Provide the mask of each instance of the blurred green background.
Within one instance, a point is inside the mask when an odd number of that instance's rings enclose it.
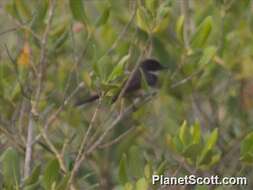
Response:
[[[253,137],[253,35],[253,2],[249,0],[238,1],[234,0],[68,0],[1,0],[0,5],[0,162],[0,189],[10,190],[15,189],[104,189],[131,190],[160,189],[159,185],[151,185],[151,175],[155,173],[173,176],[181,176],[194,174],[198,176],[245,176],[248,180],[248,186],[235,185],[223,186],[170,186],[171,189],[252,189]],[[147,101],[142,97],[137,100],[137,107],[132,100],[124,100],[111,105],[110,100],[120,88],[138,62],[149,57],[155,58],[169,69],[161,73],[156,95]],[[86,98],[95,93],[100,93],[102,98],[98,101],[78,108],[74,105],[79,98]],[[144,80],[143,89],[148,96],[153,90],[147,87]],[[79,154],[84,156],[79,167],[75,169]],[[26,162],[29,157],[28,147],[32,148],[31,160]]]

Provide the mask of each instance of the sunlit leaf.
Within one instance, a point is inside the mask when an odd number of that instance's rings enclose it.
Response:
[[[199,48],[203,47],[203,46],[207,40],[212,29],[213,21],[211,16],[207,16],[209,17],[206,17],[204,21],[200,24],[192,38],[190,44],[191,42],[191,47],[194,48]]]
[[[134,188],[132,184],[130,183],[128,183],[124,185],[124,190],[133,190]]]
[[[151,29],[151,24],[150,24],[152,19],[151,18],[151,17],[145,9],[146,8],[140,7],[139,7],[137,11],[136,19],[138,27],[144,31],[148,33],[150,33]]]
[[[147,179],[151,179],[153,173],[152,162],[147,162],[149,163],[145,165],[147,166],[144,167],[144,174]]]
[[[249,163],[253,163],[253,132],[252,132],[248,134],[243,140],[241,144],[241,149],[240,153],[241,157],[240,159],[245,162]]]
[[[208,46],[210,47],[205,48],[202,56],[199,62],[199,65],[205,65],[209,63],[215,55],[217,50],[217,48],[213,46]]]
[[[136,190],[148,190],[148,183],[145,178],[142,178],[138,180],[136,184]]]
[[[92,84],[92,80],[89,73],[86,71],[84,71],[82,77],[83,75],[83,79],[86,86],[90,88]]]
[[[157,12],[156,20],[155,22],[155,26],[153,26],[152,31],[152,33],[158,33],[162,32],[168,28],[170,17],[170,7],[166,6],[163,5],[165,4],[161,4]]]
[[[109,76],[107,80],[109,81],[113,81],[114,80],[118,77],[122,75],[124,72],[124,67],[128,60],[129,60],[130,56],[128,53],[127,55],[123,56],[119,62],[114,68],[110,75]]]
[[[184,21],[185,19],[183,15],[179,17],[176,24],[176,30],[177,38],[181,41],[179,42],[184,42]]]
[[[201,127],[199,123],[200,122],[196,122],[191,129],[192,131],[192,133],[193,143],[197,143],[196,144],[200,143],[201,139]]]
[[[218,130],[216,127],[212,132],[207,139],[206,144],[206,148],[208,149],[212,149],[216,143],[218,138]]]
[[[179,137],[181,141],[181,143],[182,141],[184,145],[188,145],[189,144],[191,140],[191,136],[189,126],[188,127],[186,121],[184,121],[180,128],[179,133]]]
[[[159,1],[157,0],[145,0],[145,4],[149,11],[154,15],[156,14],[156,11],[159,5]]]

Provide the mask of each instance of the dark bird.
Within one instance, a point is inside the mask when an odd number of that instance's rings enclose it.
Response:
[[[141,89],[142,85],[143,75],[149,87],[155,87],[157,84],[158,79],[157,72],[164,69],[164,68],[160,63],[160,62],[154,59],[150,58],[148,59],[146,59],[141,62],[139,67],[137,71],[136,71],[131,79],[128,83],[127,87],[125,87],[125,92],[124,90],[123,96],[125,96],[133,92],[137,91]],[[75,105],[78,106],[97,100],[99,97],[98,93],[86,99],[77,101]],[[118,94],[113,97],[112,102],[114,102],[117,100],[120,93],[120,91]],[[127,79],[123,84],[121,90],[123,89],[127,82]]]

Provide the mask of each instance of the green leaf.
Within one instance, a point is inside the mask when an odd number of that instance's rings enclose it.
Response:
[[[24,189],[25,190],[38,190],[40,186],[40,181],[37,181],[36,183],[29,185],[25,186]]]
[[[120,161],[119,168],[119,179],[121,184],[125,184],[128,180],[127,171],[127,158],[125,154],[124,153]]]
[[[167,144],[169,149],[174,150],[176,149],[174,148],[176,148],[174,143],[173,140],[172,136],[169,134],[167,134],[165,140],[166,144]]]
[[[205,144],[201,154],[198,159],[197,163],[198,167],[199,165],[208,164],[212,161],[213,151],[214,151],[214,147],[218,138],[218,130],[217,128],[213,130],[212,133],[208,136]]]
[[[148,10],[149,10],[154,16],[159,5],[159,1],[155,0],[145,0],[145,4]]]
[[[212,29],[212,25],[213,23],[212,18],[213,17],[209,16],[207,17],[206,17],[204,21],[201,23],[197,29],[197,30],[193,36],[191,40],[191,47],[194,48],[199,48],[203,47],[203,46],[207,40]]]
[[[213,154],[213,150],[211,149],[206,149],[201,155],[198,160],[197,162],[197,166],[205,165],[209,165],[211,163]]]
[[[190,158],[192,159],[192,163],[193,162],[196,160],[197,156],[201,154],[202,146],[200,143],[198,144],[191,144],[185,148],[184,153],[183,151],[183,156],[188,157],[186,158]]]
[[[220,161],[221,155],[220,153],[217,153],[213,155],[210,163],[209,162],[209,166],[212,166]]]
[[[133,145],[130,149],[129,154],[129,167],[131,174],[131,176],[139,177],[143,175],[143,160],[141,159],[141,155],[142,151],[140,151],[138,147],[134,146]]]
[[[181,153],[183,150],[184,146],[182,141],[181,141],[179,136],[175,136],[172,140],[173,145],[175,145],[175,148],[178,153]]]
[[[183,15],[179,17],[176,24],[176,34],[179,41],[183,43],[184,41],[184,24],[185,18]]]
[[[5,8],[6,12],[10,14],[12,17],[20,20],[19,14],[18,14],[15,2],[14,0],[10,3],[6,4]]]
[[[157,14],[155,22],[155,26],[153,26],[152,31],[152,33],[157,33],[162,32],[167,29],[168,25],[169,25],[170,15],[170,9],[171,11],[170,7],[166,6],[164,5],[166,4],[161,4],[157,12]]]
[[[206,147],[205,148],[209,150],[213,148],[216,143],[216,142],[218,138],[218,130],[216,127],[212,132],[207,139],[206,143]]]
[[[124,185],[124,190],[133,190],[134,188],[132,184],[130,183],[128,183]]]
[[[24,20],[25,19],[27,20],[32,18],[31,10],[30,9],[27,4],[24,0],[15,0],[15,3],[17,11],[19,15],[23,22]]]
[[[66,30],[62,35],[58,36],[58,38],[55,42],[53,46],[53,49],[56,50],[62,47],[62,46],[68,38],[69,32]]]
[[[163,175],[166,169],[167,164],[168,164],[166,160],[162,162],[159,166],[156,173],[158,175]]]
[[[45,189],[51,189],[53,184],[55,184],[59,181],[60,175],[60,168],[59,163],[57,159],[53,159],[47,163],[42,179],[42,184]]]
[[[192,131],[192,137],[193,143],[197,144],[200,143],[201,139],[201,128],[199,123],[197,121],[191,129]]]
[[[49,5],[48,0],[41,0],[43,1],[38,1],[37,7],[36,10],[37,10],[34,17],[32,21],[31,27],[34,29],[36,29],[40,28],[43,24],[44,21],[47,14],[48,9]]]
[[[136,19],[137,25],[140,29],[148,33],[150,33],[151,29],[150,24],[152,20],[151,17],[145,9],[146,8],[140,7],[139,7],[137,11]]]
[[[92,80],[90,74],[85,70],[84,69],[82,76],[83,76],[83,80],[86,86],[89,88],[92,86]]]
[[[16,150],[12,148],[8,148],[8,149],[4,151],[1,157],[2,165],[2,169],[3,181],[7,189],[13,189],[18,188],[18,186],[20,179],[20,159],[19,155]]]
[[[85,23],[87,19],[85,13],[84,5],[83,0],[69,0],[69,3],[72,14],[74,19],[80,22],[81,22]]]
[[[66,175],[59,183],[56,188],[56,190],[66,190],[70,175]]]
[[[151,179],[153,173],[152,164],[151,162],[147,162],[149,163],[145,165],[147,166],[144,167],[144,174],[147,179]]]
[[[248,134],[244,139],[241,144],[241,148],[240,151],[241,157],[240,159],[245,162],[249,163],[253,163],[253,132],[252,132]]]
[[[189,126],[188,127],[186,121],[184,121],[180,128],[179,133],[179,137],[181,141],[184,145],[188,145],[191,141],[191,136]]]
[[[245,153],[244,155],[240,157],[240,160],[246,163],[251,164],[253,163],[253,154],[251,153]]]
[[[109,81],[113,81],[114,80],[120,76],[124,73],[124,67],[126,63],[129,59],[130,58],[130,54],[125,55],[124,58],[123,56],[119,62],[114,68],[109,76],[107,80],[109,83]]]
[[[203,66],[204,65],[208,64],[216,54],[217,48],[213,46],[208,46],[210,47],[205,48],[202,56],[199,62],[199,65]]]
[[[26,179],[25,178],[24,184],[26,185],[30,185],[36,183],[39,179],[39,178],[41,171],[41,166],[39,165],[37,165],[33,170],[31,175]]]
[[[105,24],[106,24],[106,23],[108,20],[110,15],[111,7],[109,6],[105,8],[105,9],[97,21],[95,25],[97,27],[99,27]]]
[[[148,190],[148,183],[145,178],[142,178],[138,180],[136,184],[136,188],[134,189],[139,190]]]

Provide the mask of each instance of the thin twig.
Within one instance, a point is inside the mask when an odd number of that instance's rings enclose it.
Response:
[[[198,70],[200,71],[196,71],[192,73],[192,74],[185,78],[171,85],[171,88],[175,88],[191,80],[193,77],[202,72],[202,70]]]
[[[1,32],[0,31],[0,36],[8,33],[13,32],[19,29],[19,27],[12,27],[14,28],[10,28]]]
[[[58,115],[62,112],[64,108],[76,94],[84,85],[84,82],[81,82],[73,91],[65,100],[62,104],[55,112],[50,115],[52,116],[47,119],[43,128],[46,130],[47,130],[50,125],[57,119]],[[37,137],[36,135],[35,141],[34,139],[33,144],[37,142],[38,142],[42,135],[40,133]]]
[[[64,101],[62,105],[51,115],[47,121],[44,128],[46,129],[44,130],[47,130],[49,126],[53,123],[61,111],[63,111],[64,108],[76,94],[84,85],[84,82],[81,82],[73,91]]]
[[[28,32],[41,44],[41,40],[39,35],[37,34],[29,27],[30,26],[25,25],[30,23],[30,21],[24,22],[26,23],[21,23],[16,19],[11,16],[9,17],[14,21],[17,26],[6,30],[6,31],[1,32],[0,35],[3,35],[9,32],[16,31],[20,29],[22,29]],[[8,15],[8,12],[7,13]]]
[[[119,142],[120,141],[132,132],[135,128],[136,127],[132,127],[126,131],[113,140],[104,144],[99,145],[98,148],[102,149],[107,148]]]
[[[71,185],[75,174],[79,168],[79,162],[82,156],[84,149],[85,148],[88,137],[94,125],[95,120],[97,116],[100,106],[101,102],[101,97],[99,100],[99,103],[96,108],[94,112],[91,120],[87,130],[84,136],[81,144],[77,155],[75,160],[73,169],[72,169],[68,183],[68,188]]]
[[[138,100],[138,101],[132,104],[128,107],[127,107],[125,111],[116,118],[111,125],[107,128],[106,129],[103,133],[97,140],[86,152],[88,155],[92,153],[100,144],[104,139],[107,134],[123,119],[130,114],[135,110],[141,106],[142,105],[149,101],[156,93],[157,92],[154,92],[148,95],[144,98],[142,100]]]
[[[51,27],[52,22],[56,4],[55,0],[51,0],[51,6],[49,12],[49,17],[47,25],[44,33],[43,36],[41,43],[41,50],[39,63],[38,68],[39,66],[38,73],[38,82],[37,89],[35,93],[35,105],[34,107],[37,112],[37,107],[39,103],[41,94],[43,80],[43,71],[45,66],[46,60],[46,54],[48,38]]]
[[[74,171],[77,172],[81,165],[83,161],[88,156],[99,146],[109,132],[123,119],[133,112],[137,108],[141,106],[150,100],[156,93],[153,93],[146,96],[146,97],[132,104],[121,114],[116,118],[110,126],[106,128],[106,129],[99,138],[95,141],[93,145],[84,152],[80,158],[75,164],[75,168],[72,170],[76,170]],[[76,173],[74,173],[73,178],[75,174]]]
[[[54,153],[59,162],[60,166],[64,173],[65,171],[65,174],[67,170],[65,165],[64,160],[61,154],[56,148],[48,137],[48,136],[45,130],[44,129],[43,127],[40,131],[43,137],[50,148]]]

